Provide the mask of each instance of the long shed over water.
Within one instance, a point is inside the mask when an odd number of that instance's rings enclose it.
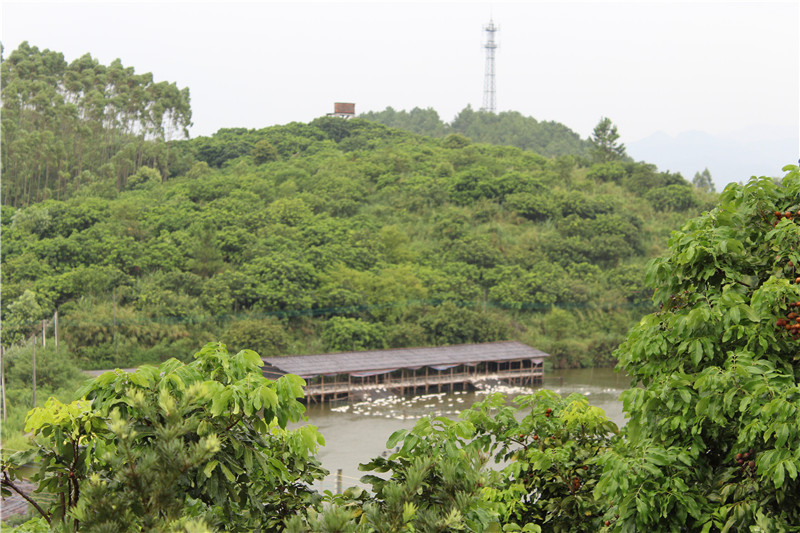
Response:
[[[278,357],[264,357],[264,376],[274,379],[285,374],[296,374],[306,380],[306,397],[309,403],[361,397],[375,391],[387,389],[401,394],[460,389],[476,385],[479,381],[495,379],[522,385],[540,384],[543,379],[543,362],[548,354],[519,342],[499,342],[432,347],[334,353],[317,355]]]

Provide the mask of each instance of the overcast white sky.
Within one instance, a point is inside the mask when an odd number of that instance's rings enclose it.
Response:
[[[753,136],[797,139],[800,125],[800,1],[775,2],[534,2],[201,2],[75,2],[1,1],[2,39],[6,56],[22,42],[63,52],[68,62],[88,52],[105,64],[119,57],[125,65],[191,89],[194,125],[192,135],[209,135],[221,127],[262,127],[294,121],[307,122],[332,110],[334,101],[356,102],[356,111],[432,107],[448,122],[465,106],[481,107],[485,61],[483,25],[492,17],[499,26],[496,70],[498,110],[516,110],[527,116],[561,122],[586,138],[600,118],[608,115],[618,126],[624,142],[632,143],[660,131],[672,136],[692,130],[749,142]],[[777,166],[797,161],[798,149]]]

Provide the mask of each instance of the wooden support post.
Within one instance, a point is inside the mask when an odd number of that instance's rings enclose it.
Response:
[[[36,337],[35,334],[33,338],[32,353],[32,398],[33,408],[37,407],[36,406],[36,360],[35,355]]]
[[[57,354],[58,352],[58,342],[59,338],[58,331],[58,309],[56,309],[54,315],[54,339],[56,351]]]
[[[341,494],[342,492],[342,469],[337,469],[336,486],[336,494]]]
[[[0,387],[2,390],[2,419],[5,424],[7,417],[6,390],[5,387],[4,364],[4,348],[0,344]]]

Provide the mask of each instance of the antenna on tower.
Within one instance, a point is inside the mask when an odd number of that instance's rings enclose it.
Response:
[[[482,111],[487,111],[491,113],[496,113],[496,97],[495,74],[495,51],[497,47],[495,40],[495,34],[499,29],[490,18],[490,23],[483,28],[487,35],[487,40],[484,46],[486,50],[486,57],[484,87]]]

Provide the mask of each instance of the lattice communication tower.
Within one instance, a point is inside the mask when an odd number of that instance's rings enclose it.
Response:
[[[483,28],[487,35],[487,40],[484,46],[486,50],[486,57],[484,87],[482,111],[487,111],[492,113],[496,113],[496,96],[495,73],[495,50],[498,48],[495,40],[495,34],[499,29],[490,18],[490,23]]]

